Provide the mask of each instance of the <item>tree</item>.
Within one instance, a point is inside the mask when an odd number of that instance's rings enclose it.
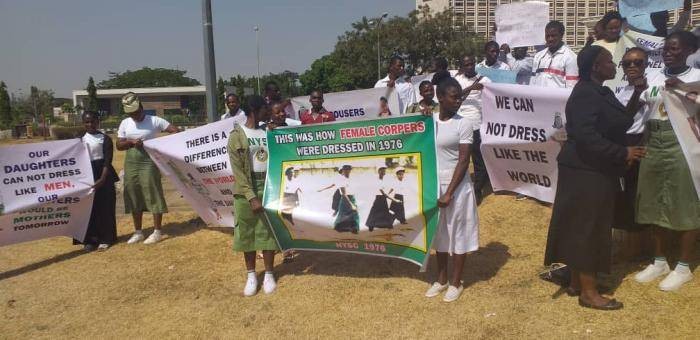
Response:
[[[466,53],[481,57],[484,42],[473,33],[453,27],[452,14],[448,11],[432,14],[427,6],[423,6],[419,10],[411,12],[407,17],[394,17],[385,21],[378,27],[365,17],[351,25],[353,29],[340,36],[333,51],[313,63],[310,69],[301,76],[302,86],[305,91],[314,88],[337,91],[372,87],[377,80],[377,43],[379,39],[381,60],[380,72],[382,77],[386,74],[388,60],[394,55],[400,55],[405,58],[407,75],[412,75],[417,71],[424,71],[434,56],[442,56],[456,65],[456,61]],[[379,18],[373,18],[376,23]]]
[[[225,91],[225,87],[226,85],[224,81],[220,76],[217,82],[217,113],[222,114],[225,112],[225,97],[224,99]]]
[[[7,87],[4,82],[0,81],[0,129],[5,129],[10,128],[13,119],[11,106],[10,97],[7,91]]]
[[[93,77],[90,76],[88,82],[86,90],[88,94],[85,103],[85,110],[90,111],[97,112],[98,110],[97,89],[94,82]]]
[[[61,111],[64,113],[75,113],[75,107],[73,106],[69,103],[65,103],[61,105]]]
[[[109,79],[101,81],[97,84],[97,88],[105,89],[112,88],[132,88],[155,87],[195,86],[201,83],[195,79],[184,76],[188,72],[184,70],[175,70],[163,68],[156,68],[152,69],[147,67],[141,69],[134,71],[128,70],[122,73],[113,72],[109,72]]]

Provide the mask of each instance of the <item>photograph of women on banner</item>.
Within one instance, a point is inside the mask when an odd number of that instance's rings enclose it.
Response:
[[[375,156],[283,162],[283,175],[277,212],[291,236],[293,240],[328,241],[341,241],[351,239],[355,241],[384,242],[411,247],[425,248],[425,222],[420,205],[421,185],[420,170],[416,164],[421,154],[403,154],[396,157]]]

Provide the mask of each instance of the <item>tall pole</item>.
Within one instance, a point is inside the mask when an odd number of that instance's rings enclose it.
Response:
[[[388,12],[384,12],[378,20],[377,23],[377,29],[376,27],[377,33],[377,70],[378,74],[377,77],[378,79],[382,79],[381,74],[381,65],[380,44],[380,27],[382,20],[388,16]]]
[[[216,85],[216,77],[215,60],[213,40],[213,31],[211,5],[211,0],[202,0],[203,29],[204,43],[205,80],[206,94],[207,118],[207,122],[213,122],[217,120],[218,116],[215,112],[217,108]]]
[[[259,27],[254,25],[254,29],[256,37],[256,41],[257,59],[257,89],[258,95],[261,95],[260,78],[260,55],[259,34]]]

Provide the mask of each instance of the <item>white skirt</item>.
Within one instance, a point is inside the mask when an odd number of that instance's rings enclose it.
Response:
[[[478,250],[479,246],[479,221],[476,202],[471,182],[468,176],[465,177],[455,192],[451,204],[447,207],[439,209],[439,218],[437,232],[434,238],[433,247],[437,252],[446,252],[451,254],[463,254],[469,252]],[[440,183],[440,192],[441,196],[447,190],[449,183]]]

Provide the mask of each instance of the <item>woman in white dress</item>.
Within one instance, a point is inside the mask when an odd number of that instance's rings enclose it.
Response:
[[[437,253],[437,265],[438,277],[426,293],[426,297],[434,297],[446,290],[443,301],[450,302],[457,300],[463,290],[461,279],[466,253],[478,250],[478,217],[474,193],[470,179],[467,173],[470,154],[469,149],[472,142],[472,127],[470,122],[456,113],[462,101],[461,85],[453,78],[448,78],[437,86],[437,97],[440,104],[440,112],[434,116],[435,123],[440,195],[438,200],[439,212],[438,229],[432,244]],[[453,266],[449,283],[447,267],[449,255],[453,257]]]

